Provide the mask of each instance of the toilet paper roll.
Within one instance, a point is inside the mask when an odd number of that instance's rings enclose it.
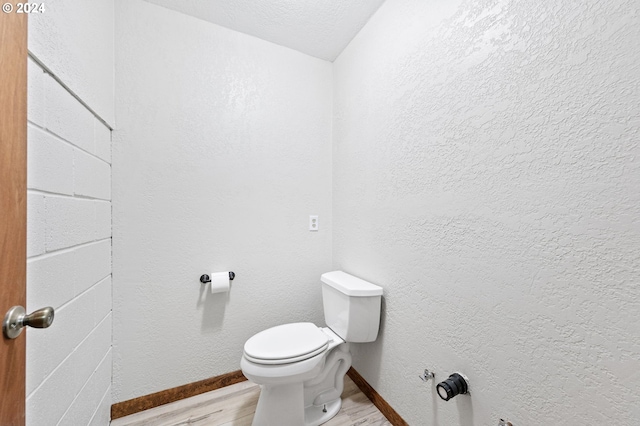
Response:
[[[211,293],[219,293],[228,292],[230,288],[229,270],[228,271],[220,272],[211,273],[210,275],[211,283],[210,281],[211,289]]]

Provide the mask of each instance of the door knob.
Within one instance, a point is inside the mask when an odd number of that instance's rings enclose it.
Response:
[[[14,339],[19,336],[22,331],[23,327],[28,326],[36,328],[47,328],[53,323],[54,317],[54,307],[45,307],[27,315],[25,309],[21,306],[14,306],[6,313],[3,323],[3,332],[5,337],[9,339]]]

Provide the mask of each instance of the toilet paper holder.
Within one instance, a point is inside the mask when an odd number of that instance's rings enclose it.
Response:
[[[210,277],[208,274],[204,274],[200,276],[200,281],[203,285],[204,284],[211,282],[211,278]],[[235,272],[231,271],[229,273],[229,280],[234,280],[235,276]]]

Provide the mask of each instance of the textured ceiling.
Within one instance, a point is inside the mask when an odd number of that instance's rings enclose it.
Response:
[[[152,3],[183,13],[293,49],[326,60],[333,61],[342,51],[385,0],[170,0],[146,0]]]

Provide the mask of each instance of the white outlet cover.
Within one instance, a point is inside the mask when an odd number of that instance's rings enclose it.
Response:
[[[312,231],[318,231],[319,226],[318,217],[317,215],[310,215],[309,218],[309,230]]]

